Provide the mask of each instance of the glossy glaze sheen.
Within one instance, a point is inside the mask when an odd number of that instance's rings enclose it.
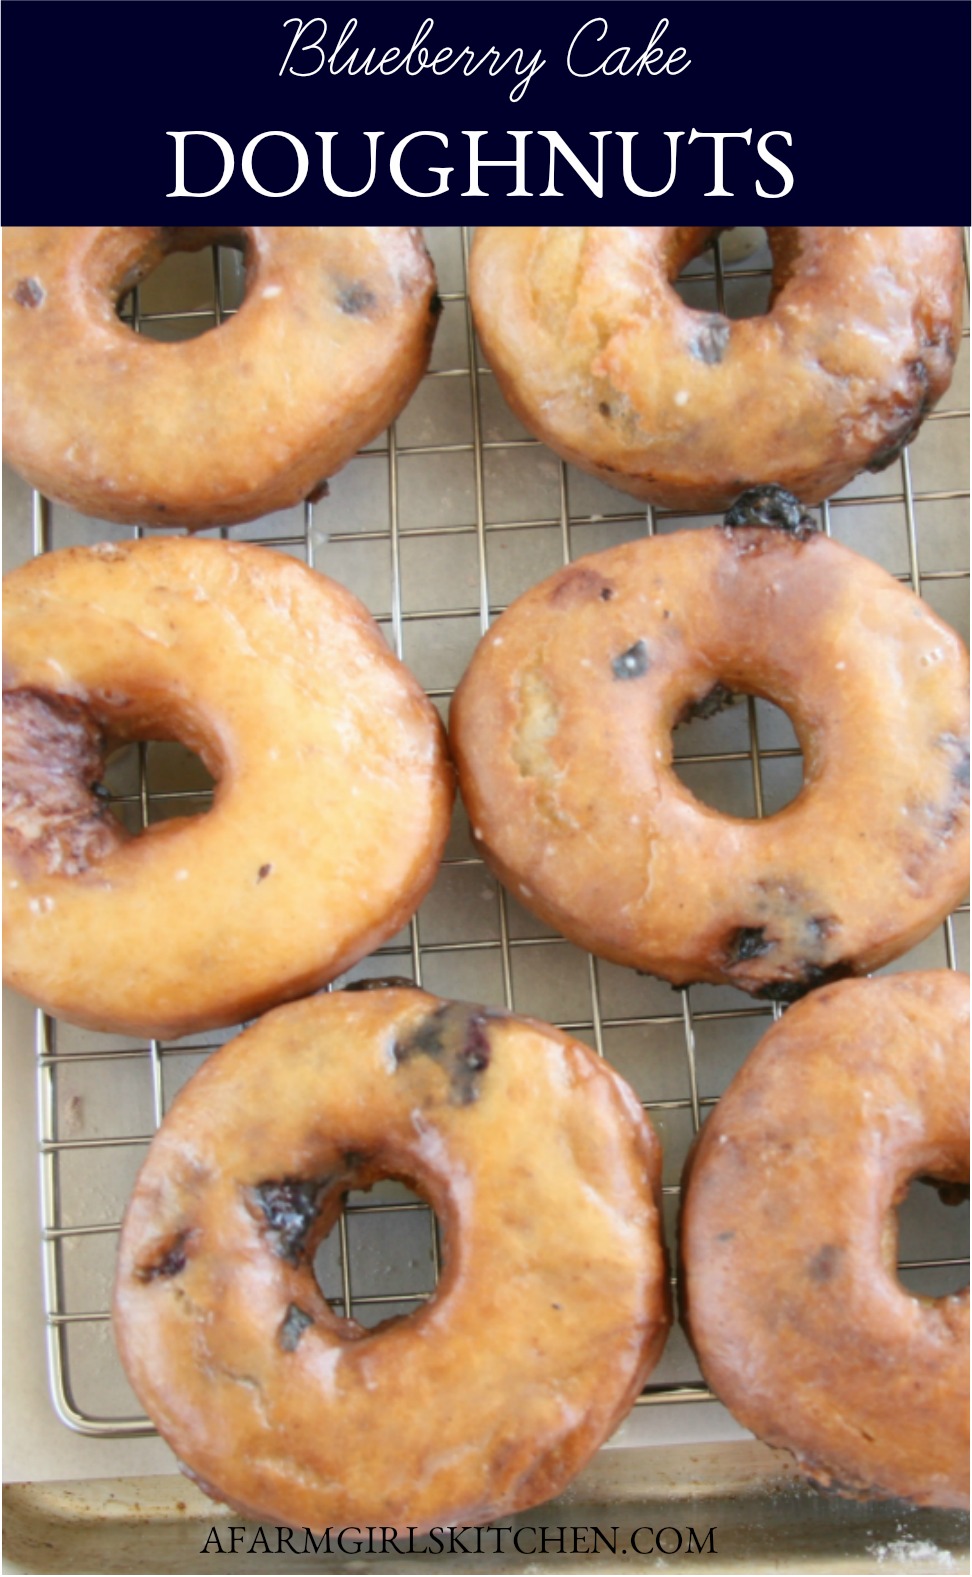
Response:
[[[433,881],[449,824],[454,784],[438,717],[411,675],[395,660],[366,609],[340,586],[284,555],[255,546],[160,536],[120,545],[67,549],[35,559],[6,578],[4,601],[4,691],[10,719],[4,742],[4,978],[55,1014],[96,1029],[171,1037],[237,1020],[318,987],[401,928]],[[105,848],[99,832],[115,825],[90,786],[96,772],[82,719],[102,742],[177,738],[199,754],[218,783],[210,813],[157,823],[135,838],[115,834]],[[65,743],[64,717],[78,725]]]
[[[839,984],[816,993],[786,1013],[745,1063],[705,1125],[688,1167],[681,1236],[686,1325],[708,1382],[741,1422],[772,1444],[789,1448],[813,1478],[860,1498],[900,1497],[924,1505],[967,1507],[969,1484],[969,1290],[930,1301],[908,1294],[897,1279],[885,1233],[892,1212],[915,1176],[968,1181],[969,983],[967,977],[942,971]]]
[[[951,227],[786,227],[767,230],[775,257],[770,312],[740,321],[685,306],[670,282],[718,231],[707,227],[481,227],[475,235],[470,286],[480,341],[510,406],[527,427],[570,462],[639,497],[671,509],[721,510],[748,485],[778,482],[809,503],[833,494],[860,470],[888,465],[950,382],[961,326],[962,259],[959,232]]]
[[[404,228],[242,227],[238,230],[101,227],[10,227],[3,232],[3,337],[4,454],[32,485],[88,515],[120,522],[195,528],[244,522],[303,500],[390,423],[412,393],[427,364],[437,311],[434,272],[418,231]],[[229,237],[243,241],[248,284],[241,309],[217,328],[189,341],[167,344],[137,335],[117,317],[117,300],[172,251],[195,249]]]
[[[602,1060],[551,1028],[403,989],[324,996],[276,1011],[213,1057],[182,1091],[149,1152],[124,1222],[115,1299],[115,1335],[131,1382],[151,1416],[187,1468],[210,1492],[258,1516],[297,1526],[391,1525],[403,1528],[476,1523],[534,1504],[561,1489],[626,1413],[661,1349],[669,1323],[667,1276],[659,1226],[660,1149],[636,1097]],[[433,1204],[444,1232],[444,1272],[436,1295],[416,1313],[369,1331],[332,1313],[312,1275],[312,1253],[335,1219],[343,1192],[391,1174],[407,1181]],[[286,1178],[291,1206],[313,1196],[312,1209],[286,1211],[265,1180]]]
[[[786,999],[836,973],[869,971],[912,946],[963,898],[968,876],[968,660],[960,641],[922,602],[874,564],[815,532],[804,540],[777,528],[704,529],[645,539],[578,560],[518,599],[484,636],[454,699],[450,726],[460,785],[479,848],[518,900],[576,942],[603,956],[681,984],[705,980]],[[765,820],[732,819],[697,801],[672,770],[672,728],[687,710],[707,703],[720,686],[767,697],[788,712],[803,748],[805,783],[796,800]]]

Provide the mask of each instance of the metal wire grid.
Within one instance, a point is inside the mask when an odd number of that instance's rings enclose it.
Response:
[[[343,543],[385,543],[390,559],[389,605],[372,609],[398,654],[408,658],[408,631],[428,621],[469,621],[477,638],[503,609],[491,591],[490,537],[495,533],[558,532],[562,563],[574,557],[577,528],[594,527],[627,536],[664,531],[675,517],[610,493],[606,509],[572,507],[572,496],[583,479],[558,462],[557,509],[538,518],[489,520],[485,464],[495,456],[507,463],[521,449],[550,454],[522,432],[488,437],[483,405],[491,398],[491,374],[479,359],[465,288],[469,236],[461,234],[455,288],[441,290],[445,314],[461,314],[463,355],[428,372],[426,380],[447,380],[469,402],[471,437],[453,442],[403,443],[395,425],[351,465],[385,468],[388,526],[318,533],[317,518],[329,505],[308,505],[246,533],[247,539],[295,554],[327,573],[330,549]],[[447,995],[449,966],[458,962],[459,989],[452,992],[547,1017],[611,1057],[618,1034],[644,1040],[647,1083],[660,1036],[679,1035],[683,1082],[678,1094],[648,1089],[643,1102],[675,1154],[664,1187],[670,1236],[681,1153],[718,1095],[699,1071],[698,1036],[733,1037],[731,1057],[740,1062],[736,1029],[752,1044],[779,1010],[730,992],[693,987],[660,999],[657,983],[638,982],[644,999],[631,1005],[627,986],[618,1002],[617,972],[530,922],[501,888],[494,887],[495,923],[488,935],[428,934],[425,905],[406,930],[345,978],[402,973]],[[132,1046],[77,1033],[38,1012],[36,1031],[44,1293],[50,1390],[61,1421],[83,1434],[115,1438],[152,1432],[147,1420],[124,1409],[103,1412],[97,1395],[79,1400],[74,1382],[75,1342],[94,1326],[104,1335],[96,1363],[117,1365],[108,1336],[108,1307],[78,1307],[72,1294],[67,1249],[113,1241],[119,1229],[125,1189],[98,1184],[91,1193],[105,1219],[73,1220],[72,1199],[84,1191],[84,1172],[112,1150],[139,1162],[152,1133],[110,1131],[80,1136],[73,1132],[71,1079],[82,1065],[93,1065],[104,1090],[131,1063],[148,1073],[150,1128],[157,1128],[171,1099],[166,1072],[171,1063],[199,1060],[228,1034],[197,1042]],[[427,1204],[380,1184],[372,1196],[351,1196],[315,1267],[336,1310],[367,1322],[416,1307],[430,1295],[439,1272],[438,1224]],[[968,580],[966,567],[922,566],[920,518],[927,504],[968,499],[968,488],[916,488],[908,451],[898,463],[897,488],[887,488],[892,471],[863,496],[841,495],[820,507],[822,528],[830,534],[851,504],[866,511],[893,506],[903,512],[908,564],[898,577],[924,596],[938,583]],[[403,593],[403,546],[420,538],[475,538],[475,593],[457,605],[422,607]],[[403,462],[453,455],[472,456],[472,515],[440,524],[402,524]],[[765,768],[786,761],[797,772],[801,753],[794,742],[760,743],[767,718],[762,704],[746,699],[748,741],[680,752],[680,770],[749,767],[753,812],[760,817],[776,808],[764,785]],[[206,793],[198,784],[169,786],[153,782],[153,746],[140,745],[132,780],[112,796],[119,811],[135,829],[166,813],[204,809]],[[202,307],[145,310],[136,291],[125,314],[135,330],[179,336],[197,317],[217,326],[232,308],[226,253],[212,249],[211,301]],[[517,979],[517,963],[530,950],[544,968],[567,949],[569,978],[585,977],[590,1011],[565,1015],[549,1010],[550,983],[539,1007]],[[354,1243],[371,1220],[382,1219],[413,1253],[399,1286],[365,1288]],[[689,289],[724,311],[730,289],[769,277],[766,265],[729,269],[718,244],[694,269]],[[668,1378],[655,1378],[639,1400],[643,1405],[712,1401],[685,1348]],[[489,881],[460,824],[443,863],[440,883],[470,873]],[[32,504],[34,553],[58,546],[57,508],[35,493]],[[968,1260],[952,1253],[902,1258],[903,1275],[953,1273]],[[964,923],[967,905],[944,923],[938,962],[956,966],[956,922]],[[931,414],[927,423],[969,423],[968,409],[949,408]],[[426,686],[441,707],[452,693],[451,673]],[[430,232],[434,250],[450,238]],[[552,982],[555,994],[565,978],[562,969]]]

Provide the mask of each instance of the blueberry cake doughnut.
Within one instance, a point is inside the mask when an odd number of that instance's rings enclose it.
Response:
[[[420,688],[392,654],[367,610],[343,588],[288,556],[252,545],[162,536],[44,554],[6,577],[4,600],[3,883],[4,979],[56,1015],[95,1029],[168,1038],[236,1021],[322,985],[401,928],[432,884],[449,825],[454,783],[438,716]],[[209,813],[156,822],[138,836],[127,835],[110,810],[100,783],[106,750],[138,739],[179,740],[199,755],[217,783]]]
[[[593,953],[682,985],[703,980],[786,1001],[837,976],[871,971],[916,944],[961,900],[967,887],[969,856],[968,660],[963,645],[928,607],[881,568],[815,531],[795,499],[775,488],[746,494],[722,526],[647,538],[579,559],[517,599],[484,636],[454,698],[450,727],[461,787],[477,844],[491,867],[527,908]],[[672,730],[679,722],[717,707],[735,691],[765,697],[788,712],[803,751],[804,784],[796,800],[763,820],[731,818],[698,801],[673,771]]]
[[[685,1173],[681,1230],[683,1317],[706,1379],[738,1419],[766,1442],[789,1449],[811,1478],[856,1498],[902,1497],[924,1506],[963,1507],[969,1504],[969,1289],[933,1299],[910,1294],[895,1275],[895,1209],[913,1179],[921,1176],[953,1188],[969,1176],[969,980],[961,974],[935,971],[840,983],[816,992],[783,1015],[744,1064],[702,1129]]]
[[[211,1057],[179,1095],[153,1142],[134,1190],[121,1235],[114,1313],[116,1340],[134,1390],[184,1468],[207,1491],[253,1517],[313,1528],[370,1524],[422,1530],[506,1516],[558,1493],[627,1412],[664,1344],[669,1322],[668,1284],[659,1221],[660,1149],[637,1098],[603,1060],[547,1025],[398,988],[325,995],[275,1011]],[[343,1195],[391,1175],[408,1183],[435,1209],[443,1236],[443,1272],[436,1292],[416,1312],[369,1329],[332,1311],[313,1274],[314,1251],[336,1221]]]
[[[718,227],[484,227],[477,230],[472,254],[470,287],[479,338],[508,404],[525,425],[566,460],[639,498],[673,510],[723,510],[746,487],[777,481],[810,504],[833,494],[862,469],[881,470],[894,460],[949,384],[959,343],[964,278],[960,234],[954,227],[771,227],[767,231],[773,255],[772,296],[767,314],[739,320],[686,306],[672,286],[683,267],[719,233]]]
[[[3,234],[3,339],[4,454],[34,487],[87,515],[118,522],[191,529],[247,521],[314,496],[333,473],[391,422],[413,392],[427,364],[438,306],[433,269],[418,230],[400,227],[238,227],[8,227]],[[134,333],[117,315],[117,301],[173,251],[195,250],[220,241],[243,247],[247,289],[240,309],[214,330],[182,343],[165,343]]]

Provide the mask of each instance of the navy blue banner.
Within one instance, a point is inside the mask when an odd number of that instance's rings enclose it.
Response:
[[[146,0],[139,4],[7,0],[3,5],[4,222],[227,224],[236,222],[453,223],[699,222],[962,223],[968,219],[970,9],[964,0],[779,0],[539,3],[327,3],[299,0]]]

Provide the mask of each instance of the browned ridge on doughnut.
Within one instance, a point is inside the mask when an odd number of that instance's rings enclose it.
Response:
[[[393,656],[366,608],[341,586],[283,554],[251,545],[182,537],[155,537],[122,544],[70,548],[36,558],[6,578],[4,601],[3,880],[4,980],[58,1016],[94,1029],[167,1038],[234,1022],[323,985],[402,927],[432,884],[449,825],[454,783],[439,718],[415,680]],[[101,783],[106,751],[129,740],[179,740],[199,755],[218,785],[208,814],[164,820],[131,837],[115,820]]]
[[[777,481],[811,504],[835,493],[860,471],[890,465],[949,384],[960,339],[963,279],[960,232],[954,227],[770,227],[767,232],[773,254],[772,296],[767,314],[739,320],[686,306],[672,286],[682,268],[720,232],[713,227],[481,227],[476,231],[469,284],[479,338],[506,400],[523,423],[564,458],[608,483],[662,507],[680,510],[722,510],[747,486]]]
[[[388,426],[410,397],[426,367],[439,308],[432,265],[417,229],[398,227],[241,227],[237,228],[93,227],[7,227],[3,233],[3,361],[4,455],[34,487],[86,514],[126,523],[193,529],[244,522],[311,498],[356,451]],[[195,250],[219,242],[243,247],[246,264],[246,293],[240,308],[212,331],[177,344],[135,334],[117,315],[118,302],[171,252]]]
[[[211,1494],[252,1515],[310,1528],[375,1524],[403,1529],[479,1523],[537,1503],[562,1489],[628,1411],[663,1346],[671,1316],[660,1224],[660,1149],[638,1099],[601,1058],[547,1025],[405,989],[328,994],[275,1011],[211,1058],[180,1093],[149,1150],[127,1211],[121,1239],[114,1311],[116,1340],[132,1386],[185,1470]],[[390,1176],[404,1180],[435,1209],[444,1239],[439,1288],[416,1312],[369,1329],[334,1313],[314,1277],[313,1254],[336,1220],[344,1194]]]
[[[814,530],[794,498],[769,487],[746,495],[723,526],[647,538],[577,560],[516,600],[484,636],[454,697],[449,725],[461,788],[478,848],[519,901],[572,940],[601,956],[683,985],[708,980],[784,1001],[840,975],[866,973],[906,951],[934,928],[965,895],[969,863],[968,657],[957,636],[883,569]],[[672,729],[687,718],[707,715],[737,692],[768,698],[788,713],[803,752],[804,786],[790,805],[763,819],[731,818],[697,800],[674,772]]]
[[[683,1319],[707,1381],[739,1420],[766,1442],[789,1449],[810,1477],[856,1499],[900,1497],[921,1505],[961,1507],[969,1504],[969,1289],[934,1299],[910,1295],[896,1277],[894,1209],[916,1176],[946,1185],[969,1181],[969,980],[944,970],[837,984],[815,993],[786,1013],[749,1057],[702,1129],[683,1180],[681,1236]]]

